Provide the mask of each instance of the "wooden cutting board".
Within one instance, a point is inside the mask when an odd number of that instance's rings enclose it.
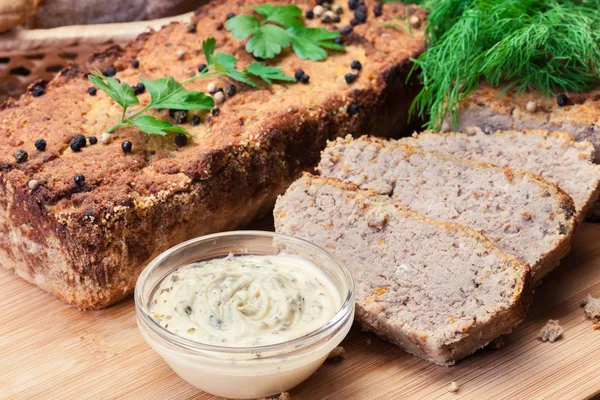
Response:
[[[589,293],[600,298],[600,224],[582,224],[575,239],[571,253],[537,290],[535,301],[525,322],[506,338],[506,345],[500,349],[485,349],[449,368],[436,366],[406,354],[400,349],[354,327],[343,343],[347,355],[341,362],[327,363],[305,382],[290,392],[293,399],[362,399],[457,398],[465,399],[510,398],[578,399],[588,398],[600,393],[600,330],[594,330],[591,321],[585,319],[580,303]],[[158,356],[145,343],[137,330],[133,300],[129,299],[107,310],[92,312],[81,312],[62,304],[50,295],[16,277],[12,272],[0,268],[0,399],[126,398],[131,399],[215,399],[210,395],[200,392],[176,376]],[[559,319],[565,330],[563,338],[555,343],[543,343],[537,339],[538,332],[548,319]],[[456,381],[460,388],[457,394],[447,392],[451,381]]]

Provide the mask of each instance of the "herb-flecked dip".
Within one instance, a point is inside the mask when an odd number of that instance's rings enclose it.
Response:
[[[259,346],[280,343],[300,337],[313,331],[327,323],[341,307],[341,297],[329,278],[323,271],[311,262],[299,257],[290,255],[254,255],[230,256],[192,264],[180,267],[164,278],[154,294],[151,305],[151,315],[161,326],[178,335],[201,343],[234,347]]]

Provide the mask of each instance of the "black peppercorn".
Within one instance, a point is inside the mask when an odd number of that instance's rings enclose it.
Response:
[[[76,174],[73,179],[75,184],[76,185],[80,187],[84,185],[85,181],[85,179],[84,175],[80,174]]]
[[[347,108],[347,113],[352,116],[357,114],[359,111],[359,105],[355,103],[351,103]]]
[[[182,110],[180,111],[176,111],[173,118],[174,118],[175,123],[180,124],[182,124],[186,122],[187,116],[187,111]]]
[[[316,0],[316,5],[322,5],[326,2],[328,1],[326,0]]]
[[[301,69],[297,69],[294,75],[296,80],[299,81],[300,81],[303,75],[305,75],[305,72]]]
[[[44,92],[44,86],[41,84],[36,84],[31,88],[31,92],[34,97],[38,97],[42,95]]]
[[[349,0],[348,3],[348,7],[351,9],[349,10],[354,10],[359,6],[360,2],[357,0]]]
[[[212,116],[218,116],[220,113],[220,108],[216,106],[212,108],[211,111]]]
[[[112,77],[117,74],[115,73],[117,72],[115,68],[111,66],[112,67],[108,67],[105,72],[104,75],[108,77]]]
[[[367,17],[366,13],[361,10],[357,10],[354,15],[357,20],[364,23],[367,19]]]
[[[322,23],[326,24],[331,22],[331,19],[329,15],[325,15],[321,20]]]
[[[343,44],[344,41],[342,37],[340,36],[341,37],[337,37],[332,41],[336,44],[340,44],[339,45]]]
[[[97,94],[97,90],[96,87],[92,86],[87,88],[89,89],[87,90],[89,95],[94,96]]]
[[[131,64],[134,69],[140,68],[139,67],[139,60],[135,59],[133,60],[132,60]]]
[[[141,94],[145,92],[145,85],[141,82],[134,86],[133,87],[134,93],[136,96]]]
[[[44,151],[46,148],[46,144],[47,144],[45,139],[38,139],[35,143],[35,145],[36,149],[40,151]]]
[[[226,16],[226,20],[229,20],[235,17],[236,15],[235,13],[231,12],[229,12]]]
[[[556,101],[558,105],[558,106],[562,107],[567,105],[569,100],[566,94],[560,94],[556,97]]]
[[[340,31],[342,35],[346,36],[347,35],[351,33],[353,29],[352,26],[344,26]]]
[[[13,154],[14,157],[17,163],[22,163],[28,160],[28,154],[26,151],[22,150],[16,150]]]
[[[81,146],[80,146],[79,142],[74,139],[70,142],[70,147],[73,152],[78,152],[81,150]]]
[[[341,21],[341,19],[339,15],[333,15],[335,16],[331,17],[331,22],[336,23],[342,22]]]
[[[344,78],[347,84],[349,84],[353,83],[356,79],[356,75],[352,73],[347,73],[349,74],[345,74]]]
[[[187,144],[187,140],[188,140],[186,135],[182,133],[177,133],[175,136],[174,140],[176,145],[179,147],[183,147]]]
[[[124,141],[123,141],[121,146],[124,153],[130,153],[132,150],[132,144],[130,141],[126,140]]]
[[[82,148],[86,146],[86,140],[85,136],[80,134],[81,135],[77,135],[71,140],[70,144],[70,148],[71,148],[73,152],[79,152]]]
[[[198,115],[194,115],[192,118],[192,125],[195,126],[199,125],[201,121],[200,117]]]
[[[359,11],[361,11],[366,14],[367,13],[367,9],[365,4],[361,2],[357,8],[356,10]]]
[[[355,26],[360,24],[360,21],[357,19],[356,18],[352,18],[350,22],[351,27],[352,26]]]
[[[195,33],[197,30],[197,24],[194,22],[189,22],[187,26],[187,32],[190,33]]]
[[[300,82],[304,84],[307,84],[309,82],[310,78],[310,76],[306,74],[303,74],[301,78],[300,77]]]
[[[94,145],[97,144],[98,140],[96,136],[90,136],[88,140],[89,140],[90,145]]]
[[[310,20],[314,18],[314,14],[313,10],[307,10],[305,13],[305,17]]]
[[[198,72],[203,72],[207,67],[207,65],[203,63],[201,64],[199,64],[197,68]]]
[[[383,12],[382,7],[381,5],[375,5],[373,9],[373,14],[377,17],[381,16]]]
[[[351,69],[356,70],[361,70],[362,68],[362,64],[357,60],[353,60],[350,65]]]
[[[227,86],[226,89],[225,93],[226,93],[228,97],[234,96],[236,93],[236,86],[233,84],[231,84]]]

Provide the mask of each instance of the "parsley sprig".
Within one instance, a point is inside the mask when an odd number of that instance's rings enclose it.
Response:
[[[173,125],[166,121],[160,120],[152,116],[143,114],[150,109],[158,109],[169,108],[181,110],[204,110],[211,109],[214,103],[212,98],[204,93],[195,91],[188,91],[172,77],[151,80],[141,79],[151,97],[151,103],[132,115],[128,116],[126,114],[129,107],[140,104],[130,85],[124,82],[120,83],[114,78],[104,76],[100,71],[93,71],[88,77],[90,81],[107,94],[118,104],[123,108],[120,122],[110,128],[105,132],[110,133],[121,127],[133,125],[147,134],[165,136],[169,132],[188,134],[183,128]]]
[[[256,57],[264,59],[270,59],[281,53],[282,49],[291,45],[298,58],[319,61],[327,57],[326,49],[337,50],[344,50],[344,46],[331,41],[340,36],[340,32],[317,28],[306,28],[301,20],[302,12],[296,5],[288,5],[274,6],[270,4],[265,4],[253,7],[254,11],[262,17],[261,21],[254,15],[244,14],[233,17],[226,22],[225,27],[238,39],[243,40],[249,37],[245,49]]]
[[[202,47],[207,63],[207,67],[199,74],[183,82],[186,83],[193,80],[209,77],[207,76],[227,76],[232,79],[249,85],[255,88],[259,86],[250,78],[253,76],[260,78],[269,85],[272,85],[272,80],[284,81],[291,82],[295,81],[294,77],[288,76],[283,72],[282,68],[267,66],[261,62],[254,62],[241,71],[236,68],[237,61],[233,55],[220,52],[215,53],[216,47],[216,39],[211,37],[202,42]]]
[[[236,68],[237,61],[233,55],[219,52],[215,54],[216,46],[216,38],[210,38],[202,42],[203,49],[208,66],[198,74],[182,82],[178,82],[172,76],[154,80],[141,79],[151,97],[151,102],[139,111],[127,117],[127,109],[140,103],[132,88],[127,82],[120,83],[117,79],[105,76],[99,71],[93,71],[88,77],[91,82],[106,93],[122,107],[121,121],[105,132],[110,133],[121,127],[134,126],[147,134],[165,136],[169,132],[188,134],[184,129],[150,115],[143,115],[150,109],[201,110],[209,110],[215,105],[211,97],[202,92],[186,90],[183,85],[197,79],[219,76],[227,76],[233,80],[247,84],[255,88],[259,86],[250,77],[258,77],[271,86],[273,80],[288,82],[296,81],[293,77],[285,75],[281,68],[267,66],[261,62],[254,62],[241,71]]]

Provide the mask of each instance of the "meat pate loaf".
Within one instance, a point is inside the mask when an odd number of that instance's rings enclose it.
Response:
[[[416,146],[424,150],[451,155],[455,157],[480,162],[488,162],[497,166],[518,169],[536,174],[548,181],[556,184],[566,192],[573,199],[577,212],[577,220],[582,221],[600,196],[600,166],[593,163],[594,157],[594,148],[589,141],[576,142],[570,134],[535,130],[513,131],[497,131],[493,133],[486,133],[478,127],[466,128],[466,133],[451,133],[441,134],[433,132],[425,132],[401,139],[400,143]]]
[[[301,171],[314,167],[327,140],[340,135],[366,133],[387,136],[400,133],[407,123],[408,108],[420,87],[407,79],[411,58],[419,55],[424,47],[420,29],[409,33],[382,26],[383,22],[413,14],[425,19],[424,11],[415,6],[384,4],[382,16],[370,15],[366,23],[358,24],[344,39],[346,52],[331,52],[326,62],[303,61],[287,50],[269,63],[282,68],[288,76],[301,67],[310,77],[310,83],[275,84],[257,89],[235,82],[237,93],[220,106],[220,114],[189,112],[185,129],[193,135],[185,147],[176,147],[173,136],[149,136],[133,128],[119,128],[108,144],[89,145],[74,153],[68,145],[76,135],[97,136],[119,121],[121,110],[104,92],[88,95],[88,72],[115,67],[117,78],[134,86],[142,78],[155,79],[170,76],[182,81],[197,73],[198,64],[205,63],[201,42],[208,37],[216,37],[217,51],[234,54],[241,69],[255,60],[244,49],[244,44],[222,28],[228,13],[251,12],[251,6],[262,3],[252,0],[235,2],[215,0],[195,13],[198,30],[190,33],[185,24],[173,23],[156,32],[144,34],[123,49],[115,46],[93,56],[87,65],[69,67],[47,84],[41,97],[28,93],[18,100],[8,100],[0,108],[0,263],[27,280],[52,293],[65,302],[86,310],[106,307],[131,293],[139,272],[149,260],[176,243],[199,235],[240,227],[268,208]],[[223,77],[186,83],[186,89],[205,91],[209,81],[223,88],[234,82]],[[354,59],[364,65],[354,84],[347,84],[343,79]],[[347,26],[353,14],[345,4],[339,27]],[[174,123],[167,110],[153,110],[149,114]],[[28,161],[17,163],[13,155],[18,149],[28,152]],[[134,113],[149,102],[148,92],[139,95],[140,105],[130,110]],[[35,148],[35,141],[44,138],[48,144],[43,152]],[[120,148],[125,139],[134,145],[127,155]],[[303,11],[315,4],[308,1],[296,1]],[[189,124],[194,114],[202,118],[198,125]],[[75,174],[83,174],[85,182],[74,183]],[[322,26],[318,20],[306,21],[307,25]],[[369,11],[378,2],[366,0]]]
[[[571,134],[577,141],[588,140],[596,148],[595,161],[600,163],[600,89],[582,94],[573,93],[568,95],[567,105],[559,106],[555,97],[547,97],[536,91],[519,92],[513,88],[508,90],[504,87],[495,88],[483,83],[475,92],[461,102],[458,131],[463,131],[470,126],[477,126],[487,132],[498,130],[541,129],[543,130],[565,132]],[[442,130],[450,130],[450,125],[446,122]]]
[[[354,277],[356,288],[356,318],[366,328],[413,354],[440,365],[449,365],[482,347],[495,338],[512,330],[524,317],[533,295],[533,286],[529,267],[503,252],[479,233],[458,224],[433,221],[394,203],[391,198],[360,190],[355,185],[343,183],[335,179],[316,177],[307,174],[292,185],[277,201],[274,212],[275,224],[278,232],[305,238],[330,250],[346,264]]]
[[[536,279],[540,279],[556,266],[570,249],[570,240],[575,224],[575,210],[572,199],[555,185],[547,182],[533,174],[455,158],[450,156],[429,152],[393,140],[389,141],[366,137],[354,140],[349,136],[330,142],[323,152],[319,168],[323,176],[337,178],[392,197],[401,204],[427,217],[443,221],[460,223],[479,231],[506,252],[529,264]]]

